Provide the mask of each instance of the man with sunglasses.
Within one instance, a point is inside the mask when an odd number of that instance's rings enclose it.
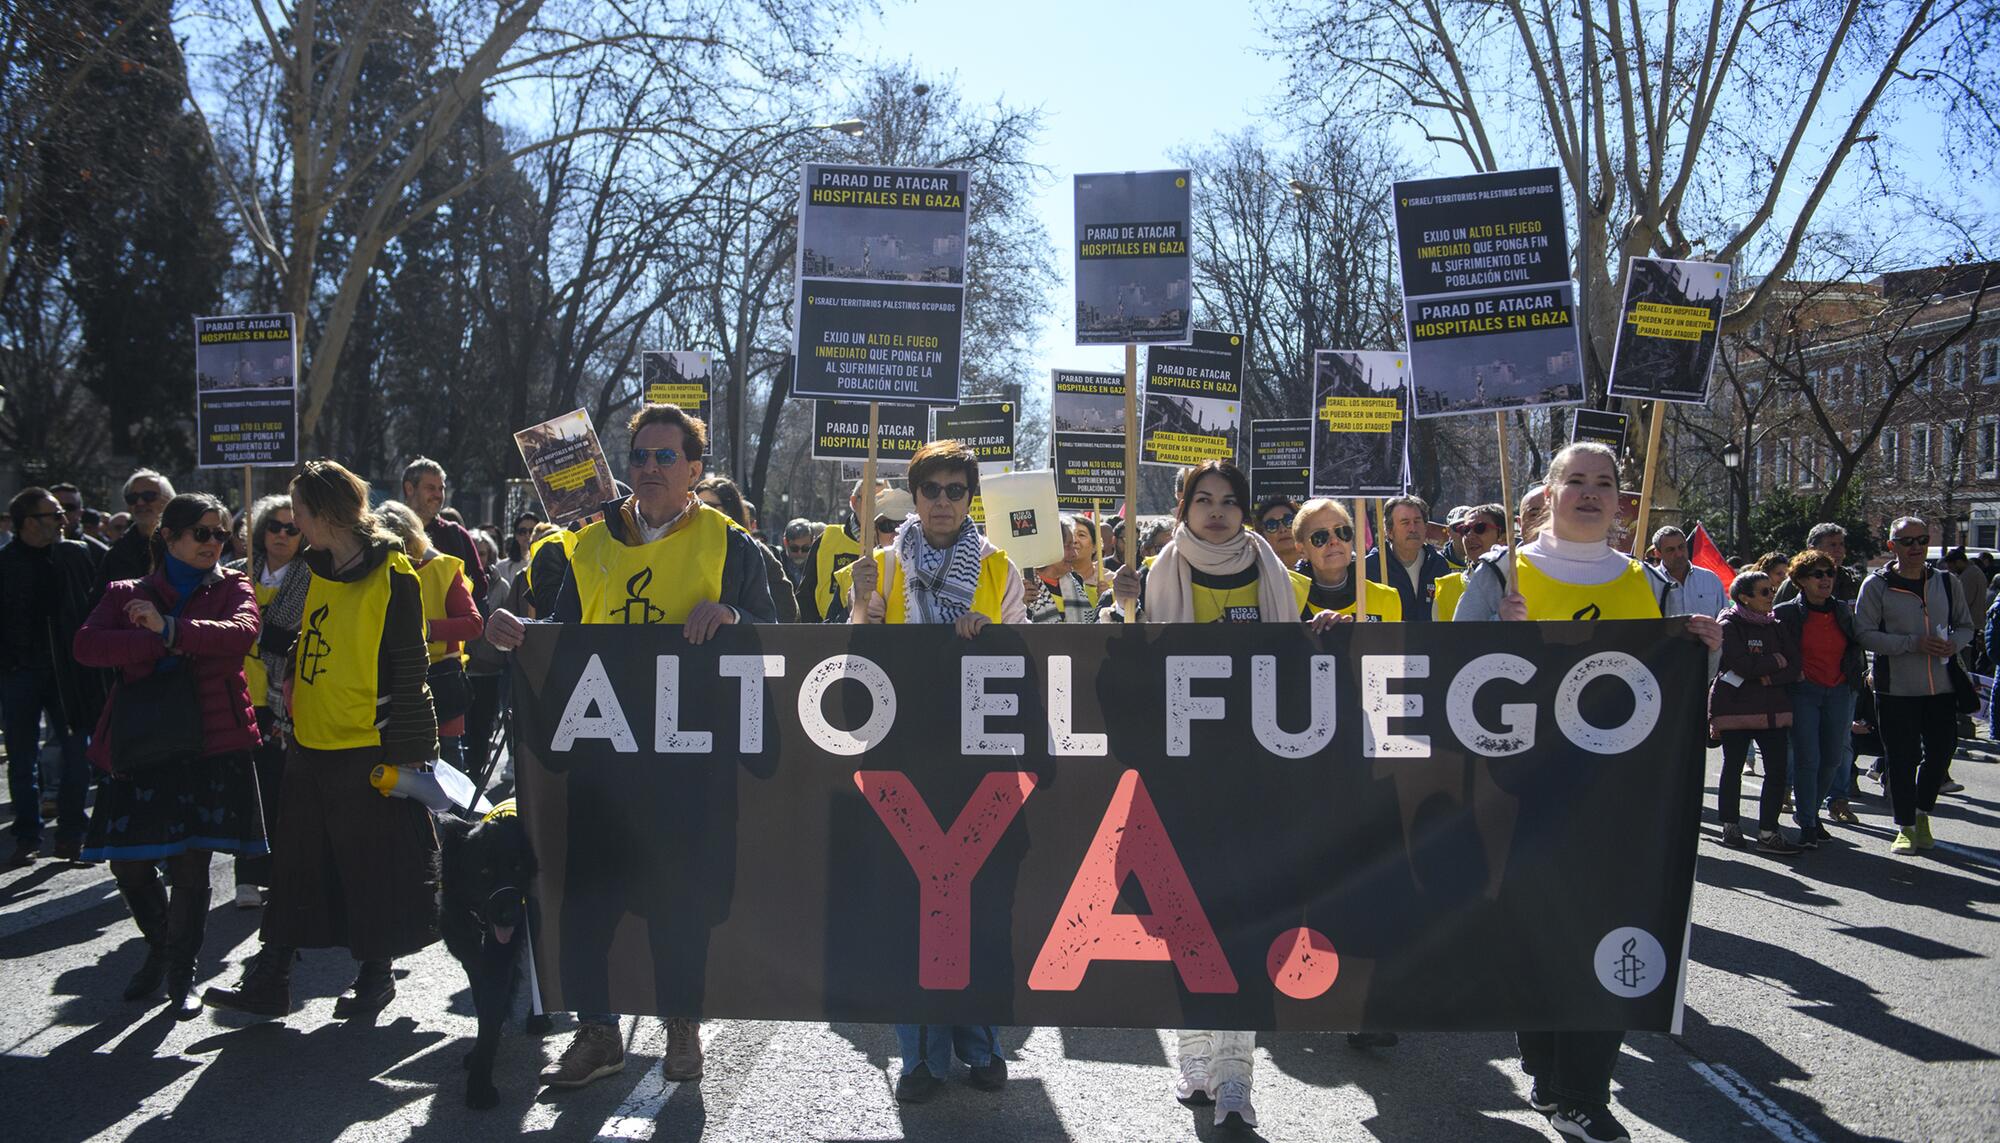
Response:
[[[1874,656],[1871,675],[1894,819],[1899,829],[1890,852],[1905,856],[1933,845],[1930,819],[1956,747],[1958,717],[1949,659],[1971,643],[1974,625],[1963,589],[1949,573],[1927,566],[1930,534],[1923,518],[1908,516],[1895,519],[1889,532],[1893,561],[1865,578],[1856,604],[1856,638]]]
[[[161,513],[176,493],[169,479],[154,470],[141,468],[129,475],[122,490],[125,504],[130,515],[130,524],[103,556],[99,563],[95,595],[99,597],[110,583],[122,580],[143,578],[151,571],[151,539],[158,526]]]
[[[796,596],[798,586],[803,582],[809,569],[813,543],[817,537],[811,522],[801,517],[792,519],[786,526],[783,535],[784,563],[788,586]]]
[[[1464,594],[1466,578],[1482,558],[1503,545],[1501,539],[1505,530],[1505,512],[1500,504],[1491,503],[1472,507],[1455,508],[1447,517],[1450,536],[1446,557],[1459,564],[1459,569],[1438,577],[1435,582],[1431,616],[1435,621],[1450,621],[1454,618],[1458,601]]]
[[[839,526],[827,526],[807,552],[805,576],[796,586],[799,620],[805,624],[844,620],[843,601],[835,573],[855,562],[863,552],[859,522],[861,481],[857,480],[851,490],[846,517]],[[877,481],[877,497],[887,488],[887,481]]]
[[[1453,568],[1443,551],[1427,542],[1429,506],[1421,497],[1407,495],[1389,499],[1383,506],[1392,555],[1384,569],[1381,546],[1370,550],[1364,562],[1366,576],[1385,579],[1401,595],[1402,611],[1406,621],[1432,621],[1437,580],[1452,573]]]
[[[633,495],[602,503],[602,518],[580,530],[551,613],[553,623],[674,624],[691,644],[705,643],[727,624],[776,622],[763,550],[740,524],[694,497],[707,441],[706,424],[674,404],[646,404],[629,420],[628,480]],[[651,918],[652,953],[660,994],[699,995],[707,956],[705,929],[722,918],[699,915],[697,901],[678,892],[626,896],[617,869],[570,865],[571,893],[600,894],[598,901],[579,904],[572,916],[618,918],[628,914]],[[672,859],[696,868],[720,868],[717,853],[734,853],[730,819],[715,813],[703,791],[733,788],[733,773],[714,769],[690,780],[691,794],[649,810],[645,828],[671,841]],[[617,1014],[580,1012],[578,1031],[560,1057],[540,1074],[544,1084],[575,1089],[624,1069],[624,1055]],[[704,1066],[697,1020],[669,1016],[662,1072],[669,1082],[700,1080]],[[615,832],[635,828],[624,807],[571,802],[569,810],[573,836],[588,830],[610,837],[592,852],[616,855],[623,848]],[[493,611],[485,633],[494,647],[512,651],[526,635],[522,620],[504,608]],[[589,957],[591,949],[609,949],[613,932],[581,927],[565,931],[565,946]]]
[[[1847,531],[1841,525],[1829,522],[1823,522],[1813,526],[1807,534],[1807,544],[1809,548],[1828,557],[1835,569],[1832,598],[1854,603],[1858,598],[1863,576],[1847,566]],[[1777,603],[1785,603],[1799,595],[1798,584],[1788,579],[1779,589]],[[1980,609],[1980,600],[1971,597],[1970,608],[1977,613]]]
[[[43,714],[56,734],[62,761],[58,791],[55,856],[76,861],[86,827],[85,800],[92,780],[83,742],[100,713],[105,691],[99,672],[79,667],[69,649],[75,633],[89,615],[95,575],[94,561],[83,543],[63,538],[66,514],[54,496],[42,488],[27,488],[13,498],[8,509],[16,540],[0,548],[0,717],[3,721],[16,847],[8,868],[30,864],[38,855],[43,827],[39,764]]]

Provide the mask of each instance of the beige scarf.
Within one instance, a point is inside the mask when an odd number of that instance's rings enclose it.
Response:
[[[1222,544],[1212,544],[1195,535],[1183,524],[1177,524],[1172,538],[1161,551],[1148,571],[1144,602],[1144,621],[1154,623],[1194,623],[1192,571],[1219,576],[1239,573],[1254,563],[1258,566],[1258,603],[1261,622],[1298,622],[1299,610],[1288,572],[1272,549],[1245,530]]]

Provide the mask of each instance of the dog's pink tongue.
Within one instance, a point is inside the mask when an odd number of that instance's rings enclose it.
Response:
[[[497,941],[503,945],[509,943],[514,932],[514,925],[502,926],[497,924],[492,927],[493,935]]]

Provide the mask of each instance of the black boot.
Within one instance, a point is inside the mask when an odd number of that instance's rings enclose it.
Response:
[[[145,960],[124,989],[123,996],[126,1001],[136,1001],[149,996],[160,987],[166,971],[166,941],[169,907],[168,892],[149,866],[146,879],[128,884],[120,881],[119,888],[148,947]]]
[[[191,992],[196,961],[204,936],[210,901],[210,887],[204,882],[198,889],[177,887],[174,891],[169,911],[166,947],[166,980],[169,1008],[177,1020],[189,1020],[200,1014],[202,1007],[201,999]]]
[[[242,984],[237,989],[208,988],[202,998],[208,1006],[269,1018],[284,1018],[291,1010],[290,977],[295,951],[291,947],[267,944],[247,967]]]
[[[336,999],[333,1015],[337,1019],[351,1019],[371,1014],[384,1008],[396,995],[391,961],[387,959],[360,961],[358,974],[347,993]]]

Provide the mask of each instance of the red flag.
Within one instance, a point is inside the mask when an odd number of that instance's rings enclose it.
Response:
[[[1701,524],[1697,524],[1689,540],[1691,561],[1694,565],[1707,569],[1719,577],[1726,592],[1736,575],[1736,570],[1728,563]]]

